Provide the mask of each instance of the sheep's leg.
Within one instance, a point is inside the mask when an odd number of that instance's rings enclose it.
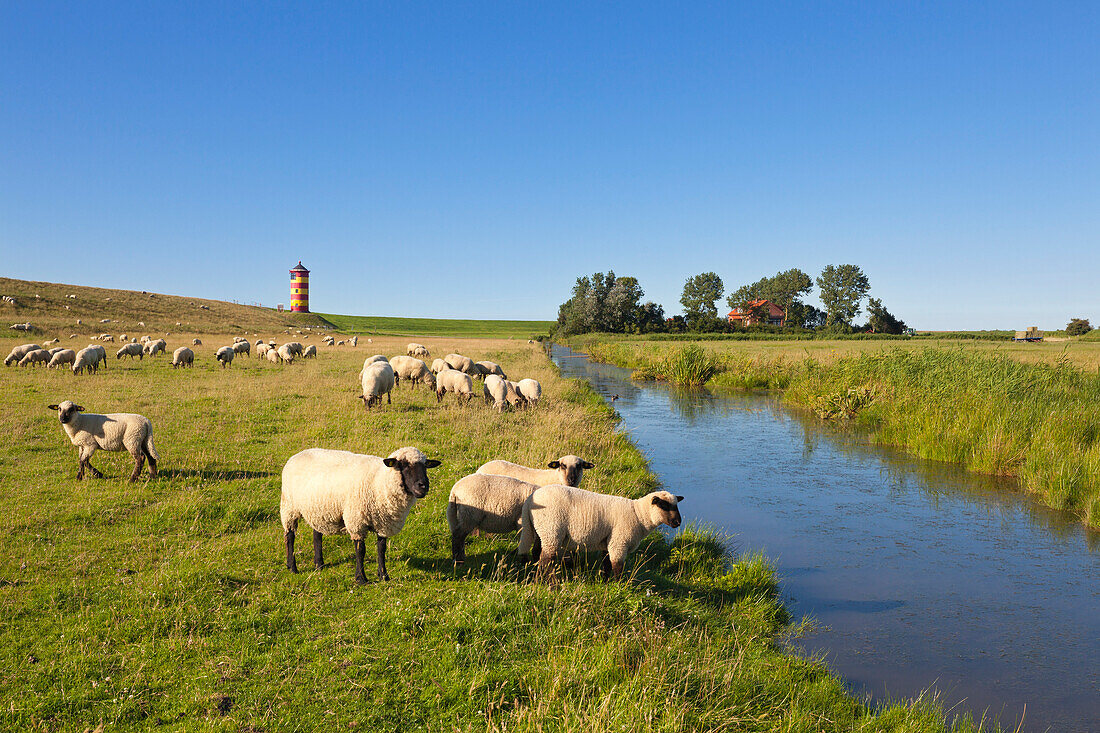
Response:
[[[601,574],[603,578],[608,579],[610,578],[613,572],[613,566],[609,555],[605,553],[601,566]]]
[[[377,551],[378,577],[380,581],[389,581],[389,576],[386,567],[386,562],[387,538],[379,536],[376,543]]]
[[[132,482],[137,480],[144,465],[145,459],[145,455],[143,450],[139,448],[139,450],[133,456],[135,462],[135,466],[129,480]]]
[[[457,564],[464,563],[466,559],[465,550],[464,551],[466,536],[460,531],[452,531],[451,536],[452,559]]]
[[[285,533],[286,557],[286,563],[287,567],[291,572],[296,574],[298,573],[298,569],[294,555],[295,530],[287,530]]]
[[[365,551],[365,541],[361,539],[354,540],[354,545],[356,560],[355,580],[360,586],[367,583],[363,567]]]
[[[386,393],[387,399],[387,404],[392,404],[391,396],[390,392],[388,392]]]
[[[85,467],[85,460],[83,456],[80,456],[78,460],[79,462],[79,467],[78,472],[76,477],[78,481],[84,479]]]
[[[324,567],[322,542],[323,534],[315,530],[314,529],[313,534],[314,566],[316,570],[320,570]]]

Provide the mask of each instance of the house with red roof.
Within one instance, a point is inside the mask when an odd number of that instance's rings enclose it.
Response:
[[[746,327],[764,322],[768,325],[785,326],[785,313],[783,309],[766,299],[756,299],[749,302],[745,309],[733,309],[727,316],[728,321],[733,324],[737,324]],[[766,320],[761,320],[758,316],[766,313]]]

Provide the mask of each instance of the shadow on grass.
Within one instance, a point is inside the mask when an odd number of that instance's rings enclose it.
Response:
[[[163,469],[158,472],[158,477],[187,479],[188,478],[199,478],[207,480],[232,480],[275,477],[275,473],[268,471],[232,470],[192,469],[170,469]]]

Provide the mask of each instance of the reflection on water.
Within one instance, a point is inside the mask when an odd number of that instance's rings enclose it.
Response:
[[[967,473],[956,466],[914,459],[901,451],[870,444],[864,436],[783,406],[771,395],[736,392],[722,395],[649,383],[630,383],[628,370],[593,363],[555,346],[551,354],[566,376],[587,378],[603,396],[620,395],[614,404],[631,436],[668,489],[687,496],[682,508],[686,518],[701,517],[734,534],[739,551],[762,551],[777,563],[785,599],[794,616],[811,615],[822,629],[798,642],[806,653],[821,653],[855,690],[878,698],[913,697],[934,686],[945,702],[980,715],[985,711],[1013,727],[1027,706],[1023,730],[1100,731],[1100,536],[1063,514],[1021,498],[1011,481]]]

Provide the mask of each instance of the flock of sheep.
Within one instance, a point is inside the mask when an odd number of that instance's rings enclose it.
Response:
[[[522,560],[537,555],[540,575],[561,555],[577,549],[605,552],[602,569],[604,577],[621,576],[626,558],[660,524],[678,528],[682,520],[677,504],[684,498],[661,490],[635,500],[579,489],[585,471],[595,468],[594,464],[575,455],[565,455],[539,470],[503,460],[492,460],[453,484],[446,508],[453,562],[460,564],[466,561],[465,544],[469,534],[520,532],[517,554]],[[314,448],[299,452],[287,461],[282,472],[280,508],[288,570],[298,573],[293,549],[299,520],[304,520],[313,531],[314,567],[323,568],[322,536],[348,533],[355,548],[355,581],[366,583],[363,566],[367,533],[375,533],[378,579],[389,580],[385,559],[388,540],[399,533],[416,501],[429,493],[427,470],[442,464],[414,447],[404,447],[384,458],[345,451]],[[507,405],[537,405],[542,387],[536,380],[508,381],[500,365],[449,353],[430,367],[416,356],[430,357],[426,346],[410,343],[405,356],[368,358],[360,375],[366,408],[381,401],[401,379],[433,386],[440,401],[448,391],[467,403],[474,396],[471,375],[483,378],[482,396],[500,411]],[[68,400],[52,405],[70,442],[78,448],[78,480],[89,470],[98,478],[103,476],[89,461],[97,450],[128,451],[135,461],[130,480],[137,480],[147,459],[151,478],[156,476],[159,457],[153,441],[151,421],[143,415],[126,413],[94,414]],[[309,352],[296,343],[276,347],[260,341],[256,350],[288,362]],[[251,352],[247,339],[217,350],[217,358],[226,367],[235,354]],[[135,356],[164,352],[164,340],[148,341],[137,354],[130,343],[116,354]],[[107,357],[102,346],[92,345],[79,354],[96,354],[86,358],[92,368]],[[182,346],[172,360],[193,364],[193,351]],[[14,349],[9,358],[21,361],[42,347],[35,346],[19,356]]]

